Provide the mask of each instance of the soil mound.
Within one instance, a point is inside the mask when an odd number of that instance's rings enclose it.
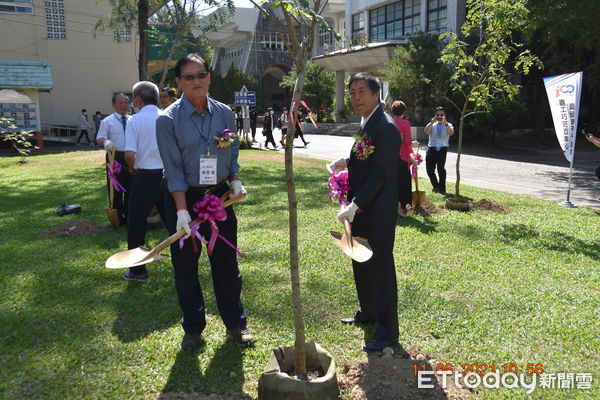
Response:
[[[110,230],[110,226],[102,226],[90,220],[81,218],[83,219],[74,219],[40,233],[43,237],[58,236],[74,237],[79,236],[93,236]]]
[[[484,198],[476,202],[470,204],[470,208],[476,210],[488,211],[499,212],[507,212],[510,210],[506,206],[493,200]]]

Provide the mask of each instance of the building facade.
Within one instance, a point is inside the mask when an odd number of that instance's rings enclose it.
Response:
[[[123,28],[119,39],[111,30],[94,32],[93,28],[100,18],[110,14],[111,4],[110,0],[94,1],[72,0],[16,0],[6,1],[0,0],[0,61],[35,61],[44,63],[50,66],[53,86],[50,91],[40,92],[37,98],[39,106],[38,115],[43,125],[53,124],[60,125],[78,125],[80,111],[84,107],[91,116],[96,110],[106,113],[112,112],[111,103],[112,94],[118,92],[130,92],[138,77],[137,58],[137,37]]]
[[[342,114],[345,94],[344,81],[347,74],[363,71],[375,73],[390,60],[396,46],[405,43],[408,36],[421,32],[439,34],[448,31],[457,32],[465,21],[465,0],[347,0],[345,4],[343,23],[335,25],[336,31],[343,39],[337,42],[331,34],[322,33],[314,61],[325,69],[336,73],[336,121]],[[387,92],[387,85],[384,81],[384,92]]]

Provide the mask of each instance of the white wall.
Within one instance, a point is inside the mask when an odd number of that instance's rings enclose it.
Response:
[[[111,101],[112,94],[119,91],[130,92],[138,77],[137,62],[137,39],[134,31],[130,42],[114,42],[112,31],[99,31],[95,38],[93,32],[94,25],[101,17],[110,14],[110,4],[109,0],[64,0],[67,40],[48,39],[44,0],[34,0],[34,15],[0,13],[0,59],[9,60],[27,60],[44,61],[51,65],[53,88],[50,93],[40,93],[39,98],[41,117],[44,123],[61,123],[78,124],[80,109],[86,108],[90,116],[97,110],[106,113],[112,112]]]

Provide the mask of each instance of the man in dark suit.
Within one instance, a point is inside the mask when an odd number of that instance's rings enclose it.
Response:
[[[349,159],[340,159],[330,164],[331,170],[338,171],[348,168],[350,189],[348,196],[349,204],[341,209],[338,216],[341,223],[346,219],[352,223],[352,235],[367,238],[373,250],[373,257],[364,263],[353,261],[353,270],[360,307],[354,317],[342,319],[342,323],[350,324],[354,323],[361,324],[376,323],[375,337],[362,347],[366,352],[379,351],[386,347],[397,345],[399,335],[397,309],[397,287],[393,251],[398,198],[396,177],[400,144],[400,137],[393,120],[385,113],[379,103],[380,82],[371,74],[362,72],[355,75],[350,80],[349,89],[351,102],[356,112],[362,116],[359,138],[354,145]]]

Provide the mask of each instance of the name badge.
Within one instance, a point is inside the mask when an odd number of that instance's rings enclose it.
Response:
[[[201,185],[217,185],[217,157],[213,156],[204,156],[200,158],[199,183]]]

